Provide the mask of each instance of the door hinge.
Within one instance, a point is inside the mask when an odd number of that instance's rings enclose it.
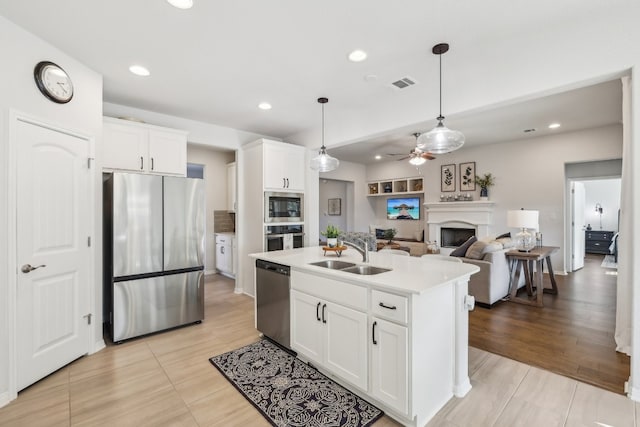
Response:
[[[87,159],[87,168],[90,169],[91,169],[91,164],[92,160],[95,160],[95,158],[89,157]]]
[[[88,247],[91,247],[91,236],[88,236],[87,239],[87,243]]]
[[[83,318],[87,318],[88,325],[91,325],[91,322],[92,314],[90,313],[85,315],[84,314]]]

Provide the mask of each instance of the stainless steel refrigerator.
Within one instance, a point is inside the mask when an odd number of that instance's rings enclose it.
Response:
[[[127,173],[104,174],[104,320],[114,342],[120,341],[178,326],[201,321],[204,317],[204,233],[205,229],[204,182],[198,179]]]

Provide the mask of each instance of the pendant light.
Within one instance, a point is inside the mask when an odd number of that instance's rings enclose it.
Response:
[[[415,133],[413,134],[416,139],[416,146],[412,151],[411,150],[409,163],[415,166],[419,166],[425,163],[427,159],[422,156],[422,152],[417,146],[417,142],[420,135],[420,133]]]
[[[462,147],[465,141],[464,135],[458,131],[449,129],[443,124],[444,116],[442,116],[442,55],[449,50],[449,46],[446,42],[435,45],[432,49],[432,53],[439,56],[440,68],[440,110],[438,118],[437,116],[438,123],[435,128],[419,137],[417,145],[420,150],[427,151],[436,154],[441,154],[450,152],[458,149]]]
[[[324,104],[328,103],[328,98],[321,97],[316,101],[322,105],[322,145],[318,154],[318,155],[311,160],[310,165],[311,169],[316,170],[320,172],[328,172],[337,169],[339,165],[339,160],[331,156],[327,153],[324,141]]]

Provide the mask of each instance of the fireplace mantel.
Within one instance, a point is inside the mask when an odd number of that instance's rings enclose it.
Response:
[[[476,236],[480,238],[488,236],[492,226],[492,216],[495,203],[490,201],[461,201],[459,202],[435,202],[423,204],[427,211],[427,221],[429,232],[429,240],[436,240],[440,246],[440,232],[442,227],[462,228],[471,226],[476,229]]]

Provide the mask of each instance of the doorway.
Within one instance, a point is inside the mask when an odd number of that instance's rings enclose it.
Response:
[[[320,179],[319,186],[319,232],[324,232],[329,224],[335,226],[341,231],[348,231],[349,223],[348,219],[350,186],[354,184],[346,181],[327,179]]]

